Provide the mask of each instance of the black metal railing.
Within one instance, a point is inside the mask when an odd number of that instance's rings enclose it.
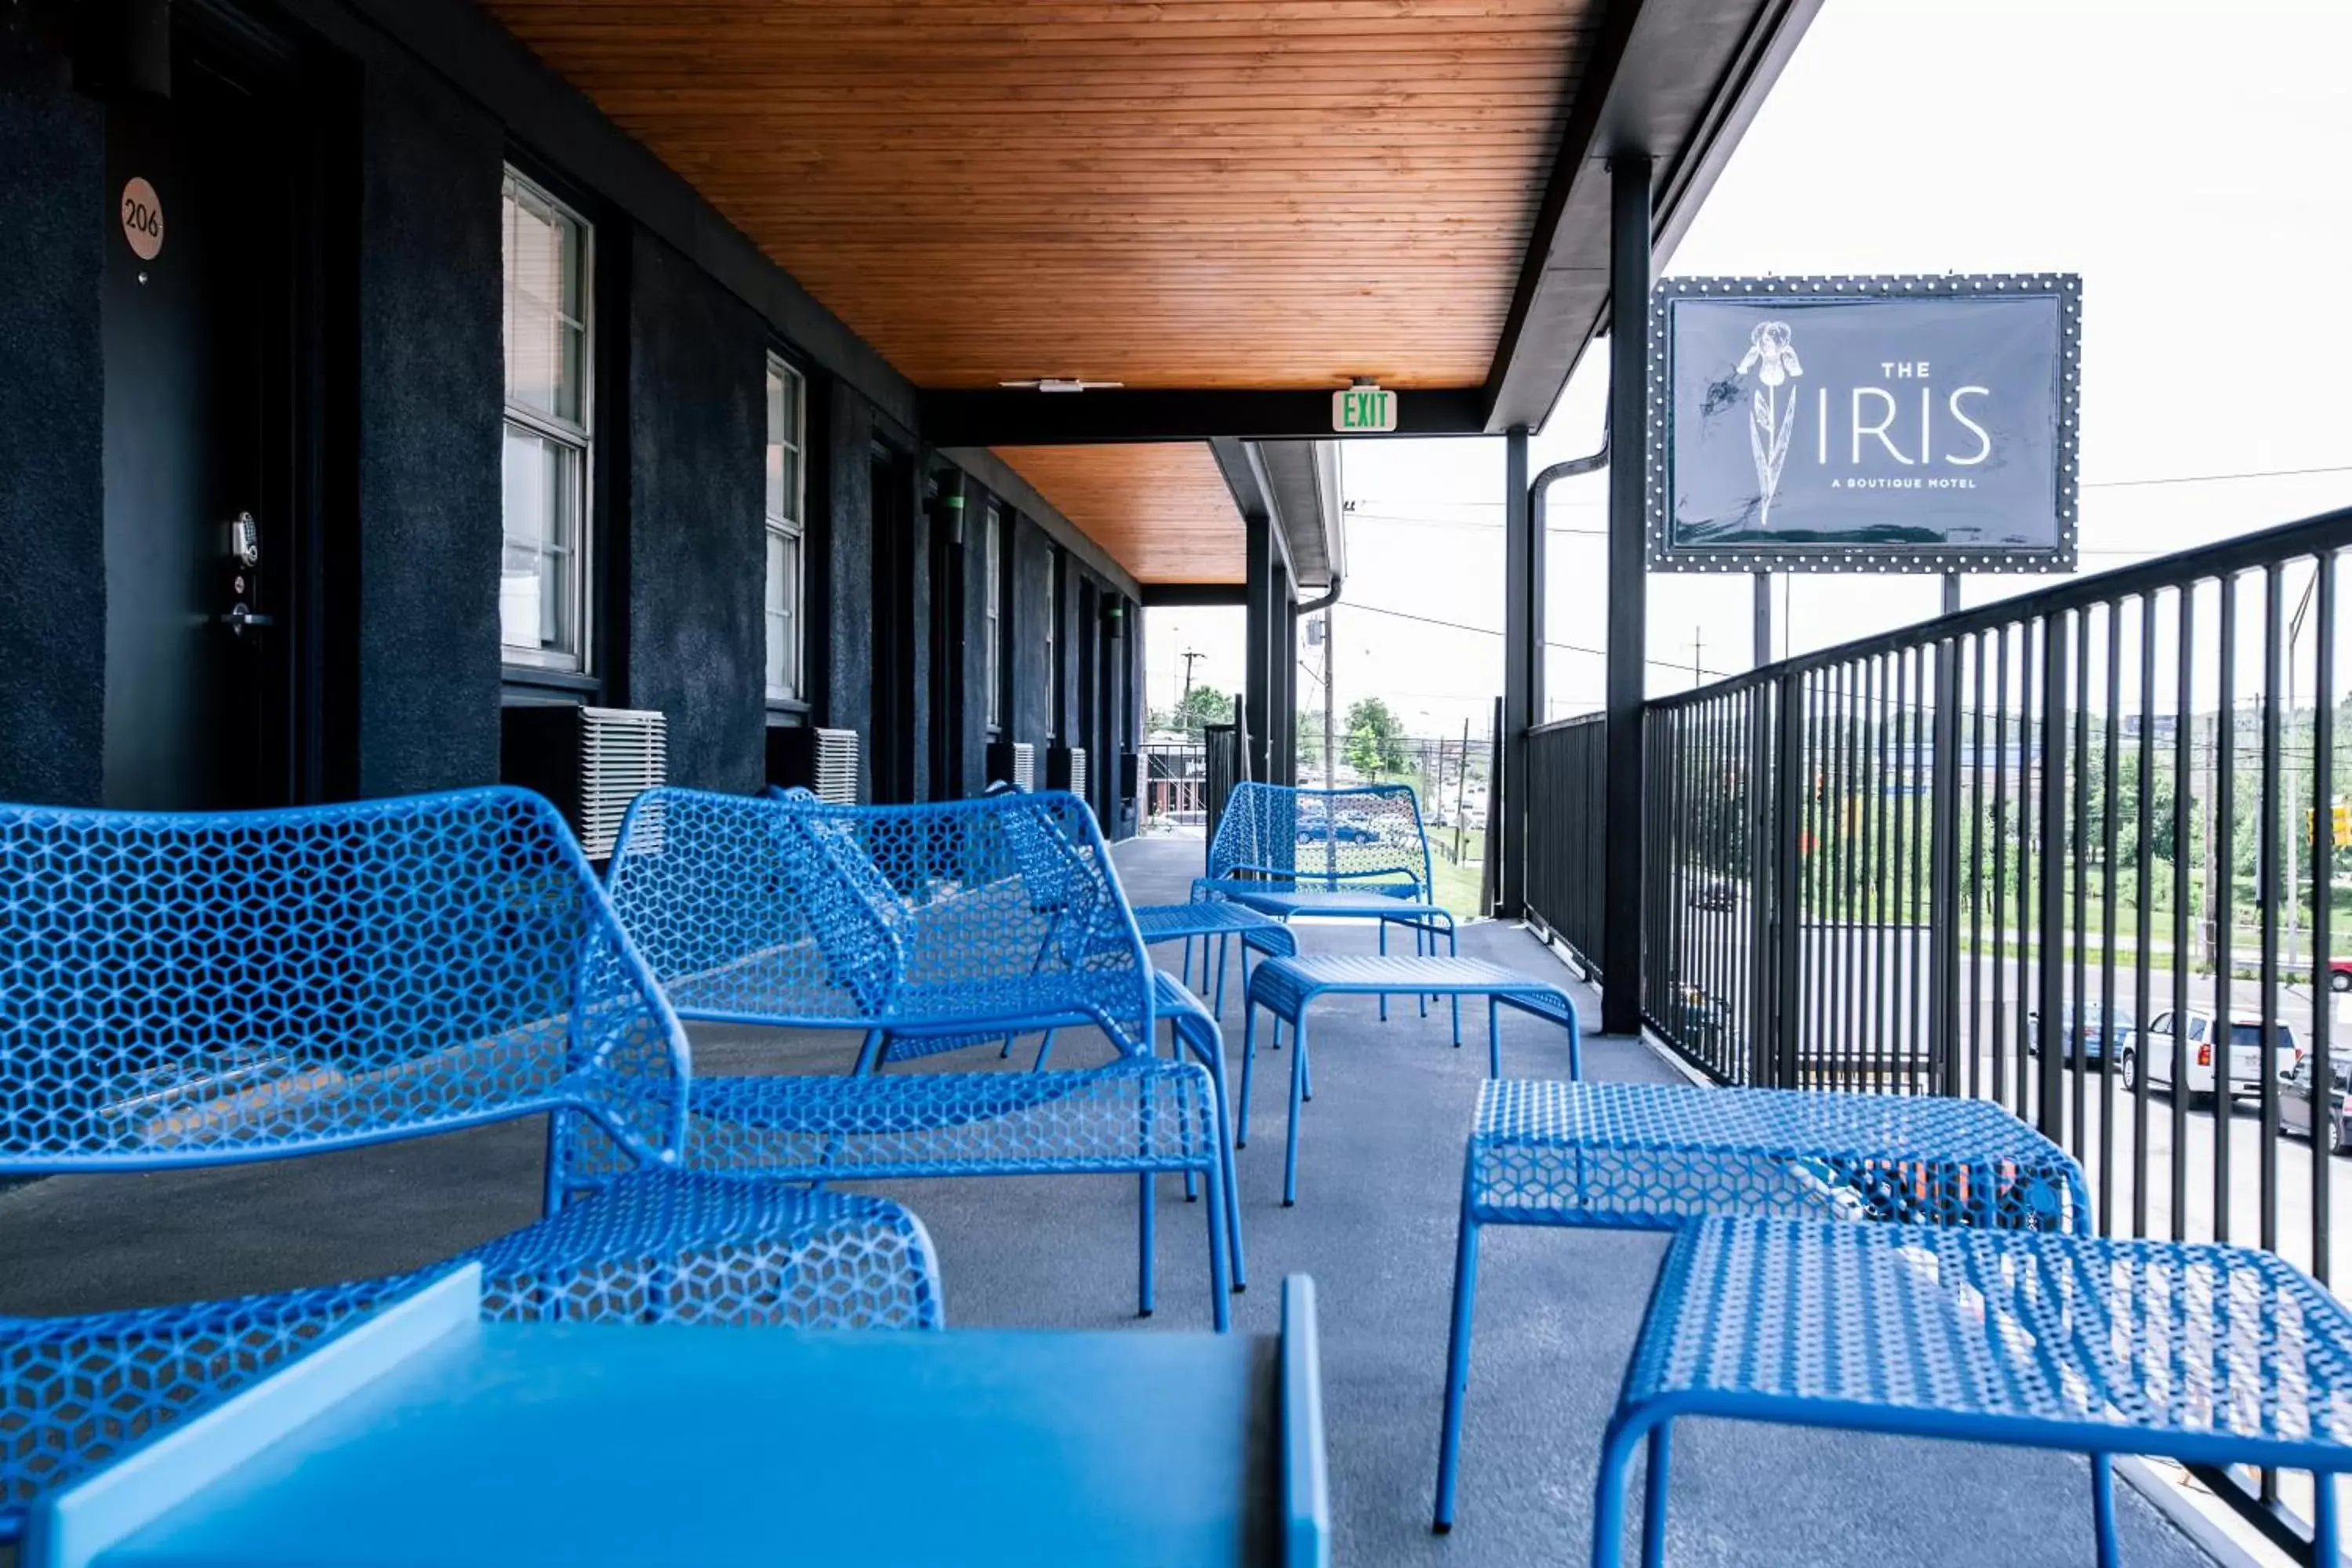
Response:
[[[1143,747],[1144,774],[1143,816],[1148,826],[1155,828],[1205,828],[1208,821],[1208,770],[1206,743],[1150,742]]]
[[[1590,975],[1600,976],[1603,905],[1600,867],[1603,846],[1603,723],[1594,715],[1537,727],[1528,732],[1528,796],[1542,806],[1538,819],[1528,823],[1524,897],[1528,918],[1565,944]]]
[[[1646,706],[1642,1005],[1646,1025],[1701,1070],[1727,1082],[1987,1097],[2049,1132],[2084,1161],[2105,1232],[2253,1243],[2329,1279],[2342,1216],[2331,1201],[2336,1147],[2352,1148],[2338,1078],[2334,945],[2337,853],[2347,772],[2337,753],[2341,552],[2352,545],[2352,510],[2031,594],[1788,661]],[[1597,952],[1601,859],[1597,723],[1530,731],[1529,905],[1582,952]],[[2291,1552],[2306,1554],[2302,1478],[2204,1478]]]

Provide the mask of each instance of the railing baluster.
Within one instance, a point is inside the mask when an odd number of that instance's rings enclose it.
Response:
[[[2104,713],[2104,757],[2101,773],[2103,846],[2101,1000],[2099,1020],[2101,1051],[2097,1080],[2099,1113],[2099,1222],[2103,1233],[2114,1234],[2115,1139],[2114,1062],[2117,1042],[2116,961],[2119,835],[2118,784],[2123,611],[2120,603],[2106,605],[2105,699]]]
[[[2221,580],[2220,647],[2216,724],[2214,814],[2208,826],[2207,843],[2218,894],[2210,889],[2206,906],[2215,927],[2215,994],[2207,1041],[2214,1076],[2214,1240],[2229,1240],[2233,1109],[2227,1091],[2231,1008],[2234,909],[2235,696],[2238,578],[2229,574]]]
[[[2059,1026],[2064,1004],[2064,879],[2066,772],[2064,744],[2067,715],[2067,611],[2053,610],[2043,620],[2042,692],[2042,763],[2037,790],[2040,897],[2034,924],[2037,942],[2036,994],[2042,1029],[2038,1078],[2038,1126],[2045,1135],[2061,1142],[2064,1138],[2063,1058],[2050,1037]]]
[[[2151,998],[2154,885],[2153,878],[2155,691],[2158,599],[2153,591],[2140,597],[2140,677],[2137,854],[2136,934],[2137,950],[2132,1047],[2137,1053],[2132,1089],[2135,1162],[2133,1236],[2148,1235],[2148,1167],[2147,1108],[2149,1076],[2146,1060]]]
[[[2273,561],[2264,572],[2263,671],[2260,719],[2261,760],[2256,890],[2259,924],[2259,1037],[2256,1056],[2260,1127],[2258,1131],[2259,1244],[2265,1251],[2277,1248],[2278,1150],[2277,1062],[2273,1051],[2279,1027],[2277,1002],[2280,984],[2279,915],[2284,891],[2280,820],[2284,765],[2282,723],[2284,566]],[[2234,1056],[2235,1027],[2231,1030]]]
[[[2334,834],[2335,638],[2336,555],[2325,551],[2317,557],[2315,612],[2315,695],[2311,876],[2312,911],[2311,945],[2313,1131],[2312,1158],[2312,1273],[2321,1283],[2329,1283],[2331,1271],[2330,1237],[2332,1150],[2338,1137],[2333,1111],[2335,1075],[2331,1051],[2333,975],[2331,962]]]
[[[2172,955],[2173,999],[2169,1043],[2173,1057],[2170,1101],[2174,1158],[2171,1173],[2172,1240],[2187,1239],[2187,1170],[2189,1039],[2189,991],[2192,826],[2195,806],[2193,786],[2194,710],[2193,706],[2195,584],[2183,584],[2178,595],[2179,643],[2176,699],[2173,878],[2174,938]]]
[[[1930,868],[1927,932],[1931,1016],[1928,1043],[1931,1092],[1947,1095],[1967,1092],[1959,1063],[1958,985],[1959,813],[1959,642],[1948,638],[1937,644],[1933,656],[1936,689],[1928,804]]]

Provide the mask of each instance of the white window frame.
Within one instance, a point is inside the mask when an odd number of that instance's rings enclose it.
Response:
[[[575,538],[568,542],[573,563],[571,612],[573,646],[557,648],[501,643],[502,660],[508,664],[585,673],[591,671],[594,628],[593,489],[595,470],[595,231],[585,216],[510,165],[505,167],[502,189],[502,235],[507,200],[519,195],[572,223],[579,237],[581,357],[580,418],[578,425],[519,404],[502,391],[501,464],[507,426],[551,442],[577,455]],[[512,282],[502,256],[502,332]],[[511,369],[504,356],[512,347],[502,342],[502,387],[511,382]]]
[[[992,502],[987,509],[984,537],[984,614],[986,700],[986,722],[989,729],[1002,731],[1004,721],[1002,599],[1003,584],[1002,556],[1005,518],[1004,510]]]
[[[775,629],[768,607],[768,590],[773,586],[763,580],[762,614],[763,643],[763,681],[769,700],[804,701],[807,640],[805,607],[807,574],[805,502],[807,377],[779,354],[767,356],[763,390],[763,579],[770,541],[786,540],[795,560],[791,604],[786,607],[792,645],[787,650],[786,680],[782,684],[764,681]],[[766,436],[767,380],[779,378],[791,393],[791,421],[782,444],[793,458],[787,516],[770,510],[765,481],[765,454],[771,443]]]

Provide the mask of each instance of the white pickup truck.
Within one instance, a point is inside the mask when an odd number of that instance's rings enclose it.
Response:
[[[2258,1015],[2232,1014],[2224,1043],[2210,1012],[2193,1010],[2180,1016],[2187,1020],[2187,1067],[2184,1088],[2194,1098],[2210,1098],[2215,1094],[2217,1049],[2227,1051],[2228,1092],[2233,1098],[2258,1096],[2265,1069],[2262,1045],[2263,1025]],[[2144,1057],[2151,1088],[2168,1090],[2174,1088],[2176,1014],[2168,1009],[2155,1016],[2146,1028],[2130,1035],[2120,1052],[2120,1069],[2126,1089],[2136,1088]],[[2292,1026],[2283,1021],[2273,1024],[2268,1067],[2269,1076],[2283,1077],[2294,1070],[2305,1053]]]

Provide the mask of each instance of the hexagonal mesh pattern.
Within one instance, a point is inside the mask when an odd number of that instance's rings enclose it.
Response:
[[[1724,1211],[2019,1228],[2088,1230],[2091,1212],[2082,1171],[2063,1150],[1997,1105],[1975,1100],[1664,1085],[1504,1079],[1484,1083],[1468,1153],[1469,1199],[1475,1217],[1485,1223],[1659,1226]]]
[[[1938,1227],[1854,1226],[1757,1216],[1717,1216],[1686,1229],[1672,1247],[1625,1384],[1624,1405],[1684,1391],[1932,1413],[1939,1423],[1990,1418],[2115,1426],[2121,1452],[2168,1452],[2159,1434],[2263,1440],[2305,1449],[2329,1468],[2341,1467],[2352,1439],[2352,1313],[2274,1255],[2224,1246]]]
[[[0,1173],[142,1168],[301,1152],[572,1106],[590,1111],[636,1157],[656,1160],[680,1142],[686,1062],[683,1035],[611,917],[565,826],[546,801],[520,791],[493,789],[287,812],[172,816],[0,806]]]
[[[1430,853],[1415,792],[1403,784],[1323,790],[1242,783],[1230,795],[1207,854],[1207,875],[1199,890],[1221,893],[1220,882],[1286,890],[1377,891],[1392,896],[1421,897],[1433,886]]]
[[[0,806],[0,1173],[22,1174],[202,1165],[310,1152],[541,1112],[596,1131],[604,1180],[572,1183],[559,1214],[478,1249],[490,1315],[843,1326],[934,1326],[940,1316],[929,1242],[911,1215],[881,1200],[809,1194],[775,1182],[679,1174],[688,1086],[685,1037],[552,806],[521,791],[489,789],[286,812],[170,816]],[[0,1535],[27,1498],[172,1417],[220,1395],[415,1279],[415,1275],[230,1301],[51,1321],[0,1320]]]
[[[614,907],[682,1016],[729,1022],[886,1029],[894,1059],[1009,1031],[1094,1023],[1127,1055],[1145,1050],[1150,1035],[1150,968],[1090,812],[1071,795],[1045,792],[909,807],[829,806],[801,792],[760,800],[665,788],[641,795],[624,827],[608,880]]]
[[[695,1168],[824,1175],[983,1174],[1028,1170],[1202,1170],[1216,1152],[1210,1079],[1200,1067],[1150,1056],[1152,975],[1090,813],[1073,795],[1051,791],[914,807],[835,807],[798,790],[753,799],[667,788],[642,796],[625,826],[609,880],[615,908],[687,1016],[772,1025],[884,1030],[891,1061],[1034,1029],[1098,1026],[1121,1054],[1099,1068],[1034,1073],[704,1079],[693,1085],[689,1157]],[[575,1147],[586,1171],[607,1170],[624,1152],[586,1127]]]

